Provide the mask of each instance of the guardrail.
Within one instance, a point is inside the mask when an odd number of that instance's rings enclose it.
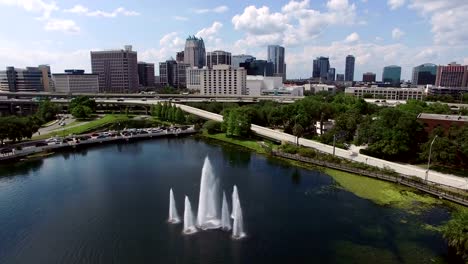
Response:
[[[390,175],[382,173],[373,172],[339,164],[318,160],[301,156],[297,154],[291,154],[278,151],[273,151],[271,155],[294,160],[295,160],[320,166],[325,167],[360,175],[375,178],[400,184],[417,189],[419,190],[462,205],[468,206],[468,192],[457,189],[455,192],[453,187],[432,182],[427,182],[427,183],[415,180],[410,176],[401,174]]]

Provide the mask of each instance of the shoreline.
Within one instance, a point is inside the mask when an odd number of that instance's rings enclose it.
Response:
[[[417,189],[401,185],[396,183],[352,173],[342,171],[330,168],[268,154],[260,145],[261,140],[247,139],[243,140],[235,139],[222,140],[226,137],[222,133],[210,135],[204,131],[195,136],[198,137],[240,147],[254,152],[261,155],[281,161],[291,166],[310,170],[314,170],[322,172],[334,179],[342,188],[360,197],[371,201],[382,206],[388,206],[401,209],[406,209],[413,213],[419,213],[436,205],[445,205],[455,210],[462,210],[467,208],[455,202],[440,198],[433,194],[427,193]],[[259,146],[256,148],[247,143],[255,143]],[[263,151],[257,151],[260,147]]]

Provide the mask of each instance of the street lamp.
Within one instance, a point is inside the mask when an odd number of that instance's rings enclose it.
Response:
[[[430,166],[431,157],[432,151],[432,147],[434,143],[438,136],[437,134],[432,141],[430,145],[430,147],[428,159],[428,163],[427,167],[425,180],[426,182],[428,181],[428,177]]]

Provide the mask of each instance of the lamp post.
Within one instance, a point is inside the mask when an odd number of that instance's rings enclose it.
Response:
[[[430,166],[431,157],[432,151],[432,147],[434,143],[438,136],[437,134],[432,141],[430,145],[430,147],[428,159],[428,163],[427,167],[425,180],[426,182],[428,181],[428,177]]]

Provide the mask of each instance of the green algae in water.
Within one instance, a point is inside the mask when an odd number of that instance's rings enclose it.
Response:
[[[413,214],[418,214],[437,205],[442,205],[444,202],[428,194],[420,194],[410,188],[383,181],[380,180],[343,172],[330,169],[325,169],[325,173],[330,176],[342,187],[359,197],[370,200],[382,206],[390,206],[395,208],[404,209]]]

